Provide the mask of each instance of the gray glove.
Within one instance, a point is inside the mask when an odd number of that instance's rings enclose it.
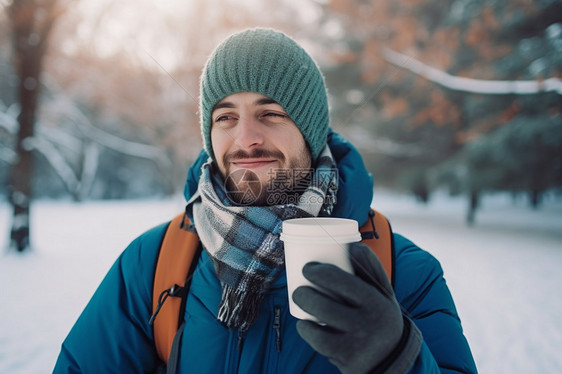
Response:
[[[349,249],[350,257],[356,276],[350,274],[333,265],[310,262],[303,269],[304,276],[314,284],[328,291],[329,295],[307,286],[302,286],[296,289],[292,296],[297,305],[323,322],[322,326],[312,321],[302,320],[297,323],[297,329],[302,338],[310,344],[316,351],[325,356],[344,373],[354,374],[365,373],[406,373],[418,355],[422,342],[421,334],[415,325],[403,315],[381,263],[367,246],[359,243],[352,243]]]

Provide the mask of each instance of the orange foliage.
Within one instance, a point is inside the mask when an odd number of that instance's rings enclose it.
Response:
[[[480,19],[476,19],[471,22],[469,28],[466,33],[465,38],[466,44],[471,47],[477,48],[477,47],[482,45],[483,42],[488,42],[489,38],[488,32],[485,28],[483,23]]]
[[[514,101],[509,107],[500,113],[498,117],[499,121],[499,123],[504,124],[508,122],[513,118],[520,112],[521,108],[518,102]]]
[[[364,83],[368,85],[372,84],[377,81],[377,80],[380,76],[379,72],[377,70],[373,69],[367,69],[361,72],[361,79]]]
[[[419,59],[435,68],[446,71],[451,67],[454,61],[454,57],[459,47],[459,28],[455,27],[446,30],[440,29],[438,30],[430,36],[426,37],[429,41],[425,49],[421,53]]]
[[[382,100],[383,106],[382,110],[384,118],[394,118],[398,116],[406,114],[409,110],[409,106],[408,101],[401,97],[393,97],[385,92],[381,97],[381,102]]]
[[[366,84],[371,84],[381,77],[385,63],[381,57],[382,53],[380,48],[380,44],[377,40],[371,39],[365,44],[361,58],[362,80]]]
[[[493,116],[492,118],[488,118],[476,121],[473,127],[469,129],[463,131],[459,131],[455,136],[455,142],[460,145],[468,143],[476,139],[482,135],[486,134],[490,132],[494,129],[504,124],[499,122],[497,116]]]
[[[419,91],[424,90],[428,90],[434,88],[434,84],[428,80],[420,76],[416,75],[414,82],[414,90]]]
[[[426,123],[430,120],[431,112],[431,108],[425,108],[427,109],[420,110],[413,119],[412,124],[413,127],[417,127],[422,125]]]
[[[445,29],[439,29],[432,34],[431,39],[435,44],[440,46],[451,53],[454,53],[459,47],[459,27],[452,27]]]
[[[422,59],[428,64],[433,67],[441,70],[446,71],[450,68],[453,63],[454,52],[452,52],[442,48],[439,44],[430,44],[424,52]]]
[[[498,123],[496,115],[491,118],[488,118],[477,120],[471,128],[466,130],[457,132],[455,136],[455,142],[460,145],[468,143],[476,139],[482,135],[488,133],[502,124]]]
[[[484,26],[489,31],[496,31],[500,29],[500,24],[495,16],[494,12],[491,6],[487,5],[485,5],[482,14],[482,18]]]
[[[382,60],[381,58],[381,54],[380,43],[373,39],[369,39],[365,44],[363,51],[363,58],[362,56],[363,61],[367,60],[368,61],[373,61]]]
[[[468,131],[463,131],[459,132],[456,134],[454,139],[455,143],[459,145],[463,145],[472,141],[476,139],[480,134],[478,131],[472,130],[466,130]]]
[[[352,52],[348,51],[346,52],[335,52],[331,53],[332,59],[337,65],[343,65],[352,63],[356,62],[358,59],[358,55]]]
[[[416,19],[412,16],[404,16],[406,17],[395,18],[391,20],[390,24],[392,29],[397,31],[393,35],[391,43],[392,48],[399,51],[403,51],[415,45],[418,28]]]
[[[447,98],[442,92],[433,90],[430,97],[430,102],[427,108],[419,111],[419,112],[414,118],[412,124],[414,126],[419,126],[429,122],[433,124],[437,127],[442,127],[449,124],[459,128],[461,121],[460,112],[456,105]]]
[[[511,53],[512,47],[505,45],[496,45],[498,44],[493,45],[487,42],[481,44],[478,49],[479,55],[482,56],[485,60],[489,61],[502,58]]]
[[[331,11],[342,14],[348,14],[351,12],[353,12],[354,4],[349,2],[345,0],[331,0],[327,5],[328,9]]]
[[[516,0],[512,0],[508,2],[507,3],[507,7],[506,7],[509,13],[510,17],[512,16],[515,11],[523,10],[527,15],[532,15],[537,14],[537,10],[535,6],[534,5],[534,0],[522,0],[514,1]]]
[[[518,114],[521,109],[519,103],[515,100],[508,108],[496,115],[476,121],[473,127],[467,130],[458,132],[455,137],[456,144],[464,144],[476,139],[480,136],[488,133],[506,124]]]

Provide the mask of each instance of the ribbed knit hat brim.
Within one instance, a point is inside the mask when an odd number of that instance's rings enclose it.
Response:
[[[229,37],[218,46],[207,61],[201,77],[200,118],[204,145],[209,155],[214,158],[210,135],[212,110],[219,101],[232,94],[242,92],[255,92],[271,98],[280,104],[299,129],[310,148],[313,160],[316,159],[326,144],[329,124],[329,114],[326,90],[323,76],[316,64],[306,51],[287,35],[271,29],[257,28],[243,31]]]

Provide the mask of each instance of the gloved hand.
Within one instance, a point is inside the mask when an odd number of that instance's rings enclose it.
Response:
[[[351,374],[379,372],[392,373],[406,373],[411,366],[419,353],[422,338],[418,329],[409,319],[403,316],[385,272],[381,264],[370,248],[363,244],[354,243],[349,246],[350,257],[356,276],[350,274],[333,265],[320,263],[308,263],[303,269],[304,276],[317,286],[328,291],[329,295],[311,287],[303,286],[296,289],[292,296],[296,304],[304,310],[318,318],[323,324],[302,320],[297,323],[297,329],[302,338],[310,344],[317,352],[328,357],[342,372]]]

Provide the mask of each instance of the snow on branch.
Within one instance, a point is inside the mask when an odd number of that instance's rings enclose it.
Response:
[[[427,147],[425,147],[420,144],[404,143],[400,143],[388,138],[373,138],[366,129],[360,126],[354,126],[348,129],[347,135],[354,145],[363,152],[368,153],[376,153],[391,157],[418,157],[427,152]]]
[[[408,70],[429,80],[440,85],[453,90],[475,93],[486,94],[534,94],[548,92],[555,92],[562,95],[562,80],[557,78],[551,78],[544,80],[524,80],[512,81],[490,80],[483,80],[454,76],[435,68],[429,66],[409,56],[399,53],[387,48],[383,50],[384,58],[392,64]]]
[[[79,189],[80,183],[71,167],[58,150],[50,142],[43,138],[35,137],[25,138],[22,144],[25,149],[30,151],[35,150],[42,154],[59,176],[69,191],[76,193]]]
[[[44,120],[38,120],[38,125],[36,129],[36,133],[38,137],[44,138],[52,143],[70,150],[71,151],[76,154],[79,154],[83,152],[83,141],[70,133],[64,131],[57,128],[52,127],[46,124]]]
[[[94,142],[90,142],[86,147],[84,154],[84,158],[82,172],[80,180],[81,181],[79,195],[79,199],[83,199],[88,196],[89,191],[93,185],[95,180],[95,176],[98,168],[99,153],[100,153],[99,145]]]
[[[15,134],[19,128],[19,125],[17,121],[17,117],[20,111],[19,109],[19,105],[13,104],[8,108],[0,98],[0,127],[5,129],[9,134]]]
[[[15,164],[18,158],[16,152],[15,152],[10,148],[3,146],[0,143],[0,161],[2,161],[10,165]]]
[[[19,113],[19,107],[17,104],[13,104],[9,107],[6,106],[4,102],[0,99],[0,129],[12,135],[16,133],[19,126],[17,120],[17,116]],[[10,165],[16,163],[18,157],[15,151],[8,146],[2,141],[0,144],[0,160]]]
[[[166,156],[164,152],[156,147],[150,145],[128,141],[117,136],[111,134],[91,125],[88,121],[82,124],[87,126],[87,134],[90,138],[98,143],[121,153],[141,158],[152,159],[164,164],[169,164],[169,160]]]
[[[65,112],[88,138],[106,147],[114,150],[123,154],[156,161],[161,166],[167,168],[171,168],[171,162],[165,152],[157,147],[150,145],[129,141],[109,133],[94,126],[90,120],[76,104],[72,100],[62,93],[62,89],[58,85],[55,79],[47,75],[43,76],[43,82],[51,91],[59,93],[55,104],[60,111]]]

